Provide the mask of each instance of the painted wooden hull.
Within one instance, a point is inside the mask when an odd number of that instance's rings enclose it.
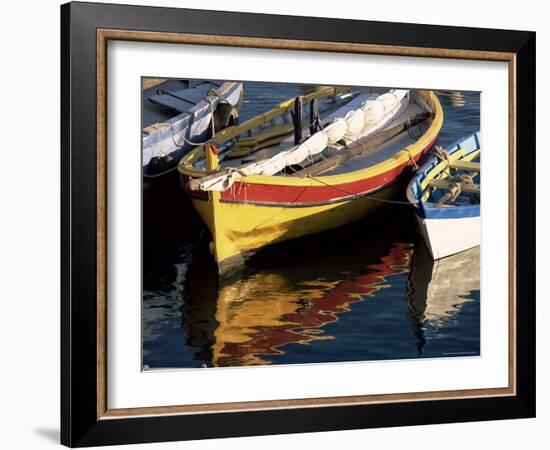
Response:
[[[194,148],[193,142],[202,142],[211,137],[212,112],[217,106],[220,98],[210,95],[202,101],[193,106],[187,111],[181,113],[163,123],[159,131],[144,136],[142,140],[142,156],[143,176],[147,179],[153,179],[166,174],[149,173],[149,163],[154,157],[167,156],[173,159],[176,163],[191,150]],[[218,90],[221,97],[238,110],[242,101],[243,91],[243,83],[225,82]]]
[[[472,217],[465,217],[450,219],[428,219],[417,215],[417,219],[425,242],[434,260],[441,259],[464,251],[480,245],[481,237],[481,225],[480,216]]]
[[[435,260],[447,257],[480,245],[481,239],[480,204],[449,205],[439,206],[431,202],[429,184],[430,180],[439,179],[443,180],[448,176],[449,170],[444,162],[434,156],[421,167],[407,188],[407,196],[410,202],[416,205],[416,217],[426,245],[433,259]],[[460,140],[448,148],[449,162],[470,162],[479,157],[480,151],[480,139],[479,132]]]
[[[251,255],[261,248],[281,242],[340,227],[364,217],[400,192],[400,185],[413,170],[415,163],[434,145],[443,122],[443,113],[437,97],[431,92],[423,92],[424,97],[433,105],[435,113],[434,118],[424,134],[414,143],[395,153],[390,158],[367,168],[342,174],[307,178],[275,176],[250,176],[238,181],[227,191],[194,192],[189,191],[196,209],[211,232],[213,239],[211,247],[221,274],[226,273],[239,266]]]
[[[266,246],[293,239],[333,229],[358,220],[378,208],[383,204],[380,200],[375,200],[365,196],[346,201],[310,206],[269,206],[253,203],[228,202],[211,199],[218,202],[214,215],[209,200],[193,198],[193,203],[200,216],[207,225],[214,237],[213,248],[220,272],[224,273],[242,265],[254,252]],[[392,199],[400,190],[400,184],[392,184],[373,194],[378,199]],[[211,196],[220,195],[211,192]]]

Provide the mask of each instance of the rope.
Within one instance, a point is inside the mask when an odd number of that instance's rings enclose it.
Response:
[[[415,126],[418,128],[418,133],[417,135],[414,131],[414,126],[411,126],[411,119],[410,116],[407,120],[407,133],[409,137],[413,140],[418,140],[422,135],[421,123],[419,123]]]
[[[214,111],[213,102],[207,96],[205,99],[208,103],[210,107],[211,125],[211,137],[203,142],[195,142],[190,140],[185,137],[185,130],[177,132],[183,140],[183,143],[179,144],[176,140],[176,132],[173,127],[173,124],[166,122],[157,123],[153,125],[156,128],[169,127],[171,131],[171,138],[174,145],[179,148],[182,148],[186,143],[192,146],[199,146],[214,142],[216,134],[214,119]],[[212,89],[208,92],[208,96],[214,96],[218,98],[218,102],[225,101],[222,95],[216,89]],[[156,178],[169,173],[177,169],[177,164],[176,166],[160,173],[152,175],[145,175],[149,178]],[[159,151],[158,156],[165,156],[165,152]],[[156,143],[152,145],[155,147]]]
[[[414,170],[418,170],[419,168],[419,167],[416,162],[413,156],[408,147],[407,146],[404,150],[408,153],[409,157],[409,159],[413,164]]]
[[[173,124],[165,122],[155,124],[155,127],[170,127],[172,134],[172,140],[174,145],[179,148],[182,148],[186,143],[192,146],[198,146],[207,144],[215,141],[216,134],[214,116],[214,110],[213,101],[208,97],[214,97],[218,99],[218,103],[227,102],[227,101],[223,96],[217,89],[212,88],[208,92],[205,101],[208,102],[210,108],[211,128],[211,137],[203,142],[195,142],[190,140],[185,137],[185,133],[182,134],[182,130],[177,132],[173,129]],[[176,133],[184,141],[180,145],[176,140]]]
[[[365,154],[367,150],[366,149],[365,144],[358,140],[354,140],[354,139],[347,137],[342,138],[345,140],[348,140],[352,142],[361,146],[362,150],[361,154],[359,156],[363,155]],[[346,146],[347,148],[347,143]]]
[[[203,142],[195,142],[190,140],[185,137],[185,131],[182,135],[181,131],[178,132],[184,143],[179,144],[176,140],[176,133],[173,128],[172,124],[165,123],[169,125],[172,133],[172,140],[175,146],[181,148],[187,143],[192,146],[197,146],[204,145],[208,143],[212,143],[215,139],[215,135],[214,112],[213,103],[210,99],[206,98],[206,100],[209,104],[210,108],[211,124],[211,137]]]
[[[369,199],[385,203],[395,204],[402,205],[406,205],[408,206],[412,204],[414,205],[419,203],[418,201],[414,202],[391,200],[379,198],[373,196],[368,194],[359,194],[351,192],[334,185],[329,184],[320,179],[310,175],[306,176],[328,187],[330,187],[336,190],[349,195],[356,196],[361,195],[359,196],[365,197]]]
[[[449,153],[439,145],[436,145],[433,150],[433,153],[442,161],[446,161],[448,164],[449,160]]]
[[[227,173],[229,174],[233,173],[237,173],[243,177],[245,177],[249,175],[243,170],[236,167],[230,167],[227,169]]]
[[[450,202],[454,202],[458,197],[461,193],[462,183],[460,182],[456,182],[451,185],[448,192],[444,194],[441,198],[438,203],[438,206],[444,205]]]
[[[450,169],[450,159],[449,154],[447,150],[443,149],[443,147],[437,145],[433,148],[433,152],[437,158],[441,161],[446,163],[445,167],[443,168],[443,172],[446,172],[449,177],[453,176],[452,175]]]

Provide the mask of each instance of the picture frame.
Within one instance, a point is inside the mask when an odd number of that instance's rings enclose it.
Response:
[[[535,32],[364,21],[87,3],[77,3],[61,5],[61,175],[61,261],[61,443],[71,447],[245,436],[535,417],[535,102]],[[508,63],[509,83],[509,213],[508,236],[509,272],[508,296],[509,316],[509,386],[504,388],[344,397],[330,397],[229,404],[181,405],[119,410],[109,408],[107,402],[107,213],[107,144],[108,124],[106,103],[107,87],[107,45],[108,41],[128,41],[249,48],[434,58],[499,61]]]

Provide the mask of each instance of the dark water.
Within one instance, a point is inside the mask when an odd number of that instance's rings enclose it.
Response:
[[[386,205],[375,214],[346,227],[282,244],[259,253],[239,277],[222,285],[218,284],[216,266],[208,250],[209,234],[172,178],[146,191],[144,195],[143,363],[146,368],[174,368],[269,364],[307,363],[480,355],[480,337],[479,248],[433,263],[420,237],[411,209],[398,205]],[[465,93],[458,95],[442,92],[440,97],[445,113],[445,121],[438,143],[444,146],[479,128],[479,93]],[[309,87],[247,83],[240,118],[244,120],[288,98],[309,91]]]

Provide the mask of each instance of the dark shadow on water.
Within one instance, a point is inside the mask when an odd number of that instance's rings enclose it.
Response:
[[[174,172],[157,180],[144,182],[142,209],[142,227],[143,253],[142,257],[144,286],[151,288],[157,283],[160,278],[158,272],[171,272],[174,259],[180,247],[189,241],[193,241],[202,232],[202,224],[190,200],[179,185],[178,174]]]

